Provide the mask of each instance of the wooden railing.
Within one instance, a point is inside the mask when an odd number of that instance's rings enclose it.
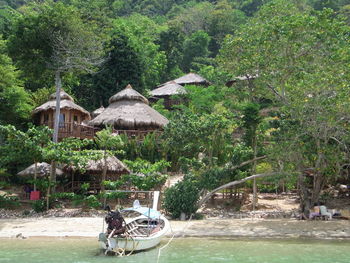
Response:
[[[73,137],[77,138],[86,139],[84,138],[92,139],[95,137],[96,131],[97,133],[100,129],[94,127],[82,125],[80,124],[68,122],[63,122],[65,123],[59,123],[59,125],[58,138],[61,139],[69,137]],[[52,129],[54,128],[54,122],[47,122],[42,124],[45,125]]]
[[[101,187],[101,186],[100,182],[92,181],[72,181],[63,186],[62,189],[63,192],[75,192],[81,190],[81,188],[82,184],[87,183],[89,183],[89,188],[86,190],[96,192],[100,191]]]
[[[93,139],[97,133],[100,129],[95,127],[83,125],[75,123],[68,122],[64,122],[59,124],[58,138],[61,139],[69,137],[72,137],[84,139]],[[155,130],[119,130],[113,129],[113,133],[120,135],[124,134],[130,138],[136,138],[140,140],[143,140],[147,134],[152,133],[156,133],[157,138],[162,132]],[[54,122],[46,122],[41,125],[45,125],[52,129],[54,128]]]
[[[152,133],[156,133],[156,137],[158,137],[161,133],[160,131],[154,130],[117,130],[113,129],[113,133],[120,135],[125,135],[130,138],[136,138],[141,140],[145,138],[147,134]]]

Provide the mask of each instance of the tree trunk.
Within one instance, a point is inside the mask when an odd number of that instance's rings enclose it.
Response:
[[[34,178],[34,189],[32,190],[36,191],[36,187],[37,173],[37,163],[35,160]]]
[[[55,74],[56,97],[56,105],[55,112],[54,125],[53,142],[56,143],[58,142],[59,122],[60,110],[60,92],[62,87],[61,80],[60,71],[56,71]],[[56,183],[56,163],[54,162],[52,162],[51,166],[51,173],[49,182],[50,181]],[[54,185],[51,192],[55,193],[55,185]],[[49,183],[49,187],[50,189],[50,185]]]
[[[55,76],[56,95],[56,105],[55,112],[54,125],[53,142],[56,143],[58,142],[59,121],[60,111],[60,92],[62,87],[61,80],[60,72],[58,71],[56,71]]]
[[[105,191],[105,186],[103,182],[106,180],[107,166],[107,155],[105,151],[104,156],[104,163],[102,175],[101,184],[101,192],[104,193]]]
[[[256,129],[255,129],[253,141],[253,152],[254,156],[253,160],[256,160],[253,162],[252,173],[253,174],[255,174],[256,170],[256,166],[257,160],[256,162],[257,148],[257,140]],[[255,211],[257,203],[258,203],[257,191],[257,187],[256,178],[254,178],[253,185],[253,201],[252,205],[253,211]]]
[[[56,183],[56,162],[54,161],[52,161],[51,164],[50,182]],[[48,186],[52,188],[51,191],[51,193],[55,193],[55,183],[52,187],[50,186],[51,184]]]
[[[307,219],[309,216],[310,210],[312,202],[311,201],[311,195],[308,187],[306,181],[305,175],[301,174],[298,179],[299,191],[300,203],[300,207],[301,213],[303,213],[306,217]]]

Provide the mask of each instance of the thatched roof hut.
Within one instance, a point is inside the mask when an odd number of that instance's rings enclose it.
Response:
[[[161,97],[177,95],[185,94],[187,93],[186,89],[182,86],[178,84],[174,81],[171,81],[164,84],[164,85],[151,91],[150,94],[154,97]]]
[[[43,163],[37,163],[37,175],[40,176],[45,176],[50,174],[51,169],[51,165],[45,162],[41,162]],[[35,164],[33,164],[18,173],[16,174],[20,176],[34,175],[35,173]],[[63,173],[63,171],[57,168],[56,169],[56,175],[62,175]]]
[[[74,110],[80,112],[86,118],[90,118],[90,113],[80,106],[74,103],[74,99],[63,90],[61,90],[60,93],[60,100],[61,98],[60,104],[60,108],[61,110],[65,109],[70,110]],[[34,109],[31,115],[35,115],[41,112],[45,112],[50,110],[55,111],[56,107],[56,93],[54,93],[50,95],[50,97],[49,101]]]
[[[129,84],[125,89],[116,94],[109,99],[110,105],[98,116],[89,122],[89,125],[98,126],[100,127],[110,125],[119,130],[153,130],[162,129],[169,121],[157,111],[150,107],[147,99],[131,87]]]
[[[105,109],[102,105],[101,107],[92,112],[91,116],[93,117],[91,118],[94,118],[101,114]]]
[[[119,174],[117,175],[124,174],[129,174],[130,172],[126,165],[117,158],[114,156],[110,156],[108,157],[107,158],[107,174]],[[102,174],[102,173],[104,166],[104,161],[105,160],[102,159],[98,160],[89,160],[86,167],[85,168],[86,171],[92,174]]]
[[[201,76],[197,74],[193,73],[189,73],[187,74],[174,80],[174,82],[178,84],[183,86],[186,85],[200,85],[209,86],[210,84],[210,82],[205,79]]]

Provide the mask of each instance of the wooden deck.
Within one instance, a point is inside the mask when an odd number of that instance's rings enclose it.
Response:
[[[59,140],[66,138],[73,137],[83,139],[93,139],[98,131],[102,130],[96,127],[79,124],[75,123],[66,122],[64,123],[60,123],[59,128],[58,136]],[[135,138],[141,140],[143,140],[147,134],[152,133],[156,133],[157,138],[161,133],[161,131],[153,130],[119,130],[113,129],[113,133],[120,135],[125,135],[130,138]],[[47,122],[45,123],[41,124],[47,126],[52,129],[54,128],[54,122]]]
[[[66,122],[64,123],[60,123],[59,126],[58,138],[60,139],[72,137],[83,139],[92,139],[95,137],[96,131],[97,133],[100,129],[93,127],[75,123]],[[54,122],[46,122],[48,123],[43,123],[43,125],[47,126],[52,129],[54,128]]]

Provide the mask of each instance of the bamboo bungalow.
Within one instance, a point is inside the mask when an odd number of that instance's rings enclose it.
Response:
[[[187,93],[186,89],[182,86],[173,81],[171,81],[166,83],[162,86],[151,91],[150,93],[152,97],[150,99],[151,102],[155,102],[160,99],[164,99],[164,104],[165,108],[170,109],[171,109],[173,105],[177,105],[181,103],[183,101],[179,98],[175,99],[171,96],[179,95],[183,95]]]
[[[114,132],[118,134],[125,134],[129,136],[140,136],[142,137],[151,132],[162,130],[165,125],[169,122],[164,116],[149,106],[148,100],[129,85],[125,89],[116,94],[109,99],[109,106],[98,116],[89,122],[89,125],[101,128],[107,126],[111,126],[114,128]]]
[[[58,138],[61,139],[68,137],[87,138],[93,138],[95,133],[94,128],[84,125],[84,122],[90,120],[90,113],[80,106],[74,103],[74,99],[64,91],[62,89],[60,92],[60,108],[59,129]],[[56,106],[56,93],[50,94],[50,100],[42,105],[34,109],[32,113],[35,123],[41,125],[45,125],[51,128],[55,127],[54,126],[54,122]]]

